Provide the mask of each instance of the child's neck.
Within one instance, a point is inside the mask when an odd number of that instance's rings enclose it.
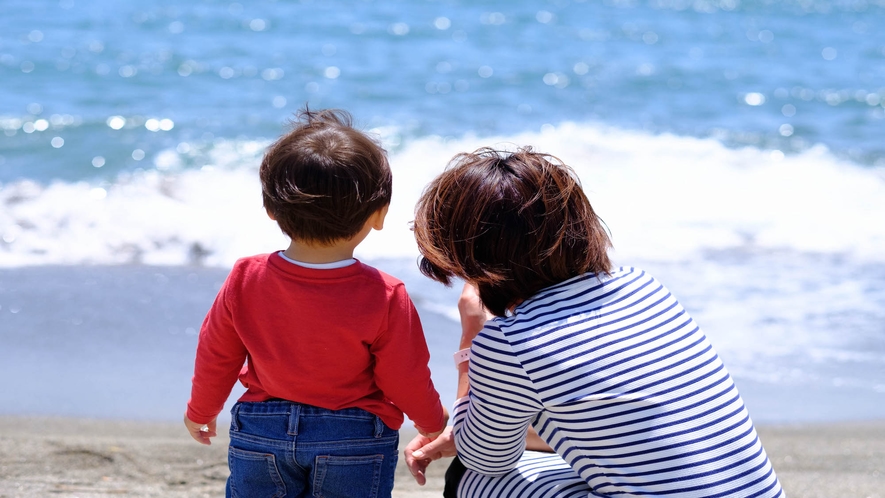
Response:
[[[287,257],[293,260],[306,263],[316,264],[331,263],[345,260],[353,258],[353,254],[356,244],[350,244],[349,241],[327,245],[309,244],[293,240],[284,252]]]
[[[359,232],[349,238],[337,240],[329,244],[312,243],[308,241],[292,239],[289,246],[284,252],[287,257],[293,260],[305,263],[316,264],[332,263],[353,258],[354,250],[368,235],[372,229],[379,230],[383,227],[383,221],[387,211],[387,206],[380,209],[367,220]]]

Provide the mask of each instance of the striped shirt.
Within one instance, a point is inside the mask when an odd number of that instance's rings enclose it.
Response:
[[[503,476],[520,464],[530,423],[557,453],[554,464],[566,463],[573,479],[585,482],[590,496],[783,497],[781,487],[731,377],[699,327],[664,286],[641,269],[624,267],[607,276],[583,275],[545,289],[519,305],[512,316],[490,320],[472,344],[469,374],[470,394],[454,403],[454,432],[459,457],[467,468],[482,475]]]

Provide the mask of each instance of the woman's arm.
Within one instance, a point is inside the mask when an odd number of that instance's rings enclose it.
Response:
[[[464,286],[458,304],[462,325],[461,348],[471,347],[471,360],[458,365],[459,380],[453,433],[457,442],[458,454],[465,466],[479,472],[493,475],[505,472],[516,463],[525,448],[550,451],[548,446],[531,430],[531,421],[542,407],[538,399],[534,387],[507,340],[502,334],[496,323],[487,323],[492,316],[484,309],[476,288],[468,284]],[[496,434],[495,438],[489,439],[488,434]]]
[[[418,435],[408,444],[404,452],[406,464],[418,484],[423,485],[426,481],[424,473],[428,465],[439,458],[456,456],[456,451],[452,427],[448,427],[439,437],[432,441],[424,436]],[[460,345],[460,349],[469,349],[477,335],[482,331],[486,322],[493,317],[484,309],[476,288],[466,283],[459,298],[458,307],[461,320],[462,331]],[[461,399],[469,394],[469,360],[457,365],[458,379],[456,398]],[[541,439],[533,428],[529,425],[525,445],[526,449],[534,451],[553,452],[551,448]]]
[[[530,426],[528,432],[526,440],[526,450],[551,453],[555,452],[537,433],[534,427]]]
[[[458,307],[462,331],[459,349],[470,349],[473,341],[483,329],[486,322],[493,317],[484,307],[479,297],[477,289],[469,284],[465,284],[458,301]],[[458,379],[456,399],[460,399],[469,393],[468,373],[469,369],[469,360],[458,364]]]
[[[460,349],[469,349],[473,339],[479,334],[487,321],[493,317],[483,306],[475,287],[469,284],[465,284],[458,302],[459,313],[461,318],[462,332]],[[533,427],[529,427],[526,442],[526,449],[532,451],[555,452],[537,433]],[[469,394],[468,369],[468,361],[458,365],[458,386],[456,400]]]

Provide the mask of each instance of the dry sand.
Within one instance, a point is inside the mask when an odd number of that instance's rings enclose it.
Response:
[[[40,418],[0,417],[0,498],[62,496],[86,498],[116,496],[153,497],[223,497],[226,475],[226,439],[221,435],[211,447],[201,446],[190,439],[182,425],[171,423]],[[789,426],[761,426],[758,433],[790,498],[885,498],[885,422]],[[428,484],[422,488],[416,485],[400,461],[393,497],[441,497],[442,476],[448,461],[437,462],[429,469]],[[403,445],[413,433],[403,430]]]

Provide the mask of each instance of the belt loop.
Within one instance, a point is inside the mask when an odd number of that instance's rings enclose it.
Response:
[[[290,403],[289,406],[290,410],[289,415],[289,419],[287,431],[287,434],[291,436],[298,436],[298,427],[301,409],[301,405],[297,403]]]
[[[238,418],[239,411],[241,406],[239,402],[236,402],[231,411],[231,429],[234,431],[239,431],[240,429]]]
[[[382,437],[384,430],[386,426],[385,425],[379,416],[375,415],[375,438],[378,438]]]

